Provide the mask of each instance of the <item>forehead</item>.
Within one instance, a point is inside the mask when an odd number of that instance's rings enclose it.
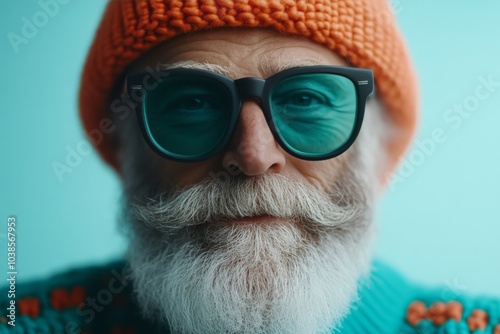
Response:
[[[257,29],[230,29],[199,32],[174,38],[163,43],[149,52],[135,64],[134,71],[149,65],[154,68],[159,64],[168,65],[190,61],[217,65],[222,67],[234,78],[247,76],[268,77],[277,72],[292,67],[314,65],[327,65],[348,66],[347,62],[335,53],[324,46],[301,37],[283,34],[273,30]]]

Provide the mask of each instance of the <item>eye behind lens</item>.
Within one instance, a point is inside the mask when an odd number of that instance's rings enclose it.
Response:
[[[231,94],[226,86],[220,82],[211,78],[203,76],[169,76],[155,90],[148,92],[144,105],[144,114],[145,126],[151,140],[157,148],[165,154],[179,160],[187,159],[192,160],[207,154],[220,145],[227,132],[230,119],[232,105],[231,100]]]
[[[315,157],[327,155],[341,148],[350,138],[356,125],[357,113],[357,93],[356,88],[350,79],[336,74],[320,73],[310,73],[291,76],[279,82],[270,91],[270,104],[272,117],[279,136],[288,149],[300,156]]]

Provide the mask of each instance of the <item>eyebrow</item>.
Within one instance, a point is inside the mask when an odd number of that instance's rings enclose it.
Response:
[[[261,73],[263,73],[264,78],[268,78],[277,73],[293,68],[320,65],[320,63],[309,60],[287,60],[281,57],[270,59],[263,61],[259,69]]]
[[[208,63],[203,63],[195,61],[180,61],[175,63],[165,64],[161,64],[160,67],[163,70],[168,70],[180,68],[189,69],[193,69],[204,70],[217,73],[228,77],[231,75],[231,71],[225,67],[219,65]]]
[[[236,76],[234,72],[223,66],[215,64],[198,62],[189,60],[190,61],[183,61],[167,64],[161,64],[160,67],[163,70],[167,70],[180,68],[204,70],[212,72],[233,78]],[[295,61],[281,61],[279,59],[272,62],[264,61],[260,67],[259,65],[259,70],[265,79],[275,74],[288,69],[299,67],[319,65],[319,63],[307,60]]]

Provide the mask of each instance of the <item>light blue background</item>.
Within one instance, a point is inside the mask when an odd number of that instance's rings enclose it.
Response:
[[[465,103],[480,83],[478,78],[492,76],[495,82],[500,82],[500,2],[494,0],[484,1],[457,0],[452,3],[432,0],[400,0],[392,1],[419,75],[421,87],[421,122],[417,139],[421,142],[431,137],[434,130],[440,128],[445,132],[446,141],[437,145],[434,153],[418,157],[418,146],[413,148],[413,160],[418,166],[410,170],[411,159],[407,158],[404,182],[394,183],[388,189],[379,209],[378,218],[380,233],[377,249],[378,255],[417,281],[441,286],[457,293],[483,293],[500,295],[500,124],[500,87],[456,128],[444,120],[443,115],[457,103]],[[106,261],[123,253],[125,244],[116,227],[120,189],[118,179],[93,152],[59,182],[52,168],[53,161],[64,163],[67,147],[74,148],[84,140],[77,115],[77,92],[82,64],[104,6],[104,1],[69,0],[26,45],[20,45],[16,55],[6,35],[10,32],[20,34],[24,17],[31,18],[42,9],[36,1],[2,1],[0,19],[0,66],[1,70],[0,153],[0,248],[5,252],[7,216],[14,214],[18,220],[18,281],[46,276],[69,267]],[[1,255],[0,268],[4,268],[7,256]]]

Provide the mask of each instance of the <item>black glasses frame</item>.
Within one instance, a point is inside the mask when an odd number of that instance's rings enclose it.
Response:
[[[135,109],[141,131],[149,146],[158,154],[167,159],[182,162],[197,162],[209,159],[222,151],[226,148],[234,134],[241,111],[243,101],[253,98],[259,99],[261,109],[274,138],[285,151],[291,155],[300,159],[314,161],[331,159],[345,152],[353,143],[357,137],[361,128],[367,98],[373,92],[374,86],[373,71],[368,69],[322,65],[291,68],[280,72],[266,79],[250,77],[233,80],[227,77],[210,71],[194,69],[179,68],[157,72],[155,76],[158,80],[152,85],[147,82],[151,79],[152,73],[145,73],[129,74],[126,79],[127,94],[135,100],[141,100]],[[333,74],[345,77],[351,81],[356,89],[357,99],[357,106],[355,122],[350,138],[339,148],[329,153],[316,156],[304,155],[295,151],[284,142],[275,125],[271,111],[270,100],[270,92],[275,85],[285,79],[301,74]],[[231,95],[231,112],[227,130],[220,142],[211,151],[196,157],[182,157],[168,152],[158,145],[148,130],[145,118],[146,108],[144,101],[148,92],[157,88],[163,79],[171,76],[197,76],[214,80],[225,86]]]

